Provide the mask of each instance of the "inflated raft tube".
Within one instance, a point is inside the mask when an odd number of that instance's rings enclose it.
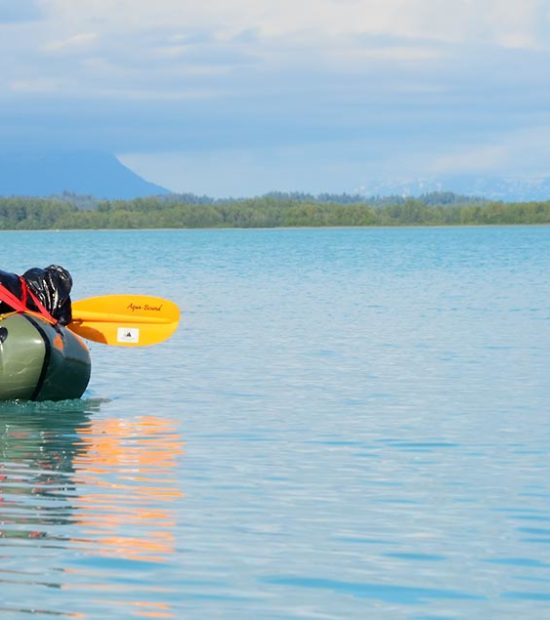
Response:
[[[11,313],[0,316],[0,400],[59,400],[80,398],[88,385],[91,371],[91,362],[88,348],[81,338],[64,327],[58,325],[54,326],[36,313]]]

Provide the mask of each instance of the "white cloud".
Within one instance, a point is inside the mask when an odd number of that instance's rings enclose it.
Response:
[[[517,135],[550,123],[546,98],[550,87],[550,29],[548,0],[303,0],[207,0],[201,4],[190,0],[40,0],[44,19],[1,24],[0,51],[4,60],[0,81],[0,105],[13,114],[0,129],[0,138],[40,130],[40,135],[140,154],[140,161],[163,174],[159,160],[175,172],[174,157],[147,155],[153,151],[181,150],[180,159],[207,182],[210,163],[240,172],[247,170],[280,187],[261,167],[270,163],[269,150],[288,154],[287,178],[292,181],[291,162],[304,175],[329,177],[330,170],[339,170],[340,179],[364,178],[364,156],[369,156],[369,172],[421,168],[432,171],[474,168],[487,170],[513,166],[518,160],[517,153],[528,153],[528,140]],[[338,148],[328,146],[333,164],[318,158],[318,143],[338,142]],[[541,161],[549,161],[548,148],[542,143],[536,148]],[[284,157],[275,162],[282,171]],[[348,165],[353,175],[339,169]]]
[[[92,88],[124,97],[130,92],[171,92],[174,97],[184,96],[186,90],[211,92],[217,90],[227,92],[231,80],[237,94],[264,88],[271,74],[275,80],[302,72],[305,76],[324,72],[374,77],[377,71],[385,71],[378,80],[387,84],[393,70],[398,71],[399,91],[408,83],[431,89],[440,88],[439,79],[457,70],[465,72],[465,62],[476,62],[480,48],[485,57],[491,53],[491,48],[532,49],[547,46],[550,39],[550,28],[545,0],[409,0],[308,0],[298,3],[292,0],[209,0],[203,3],[187,0],[92,0],[85,2],[70,0],[42,0],[47,17],[22,35],[14,32],[0,40],[0,52],[13,57],[14,80],[31,81],[39,79],[59,80],[72,90],[65,94],[78,97]],[[418,71],[432,72],[429,83],[418,78]],[[55,63],[45,62],[40,55],[60,57]]]
[[[509,163],[510,153],[508,146],[502,145],[482,145],[456,151],[437,157],[431,167],[434,174],[460,173],[483,172],[491,172],[496,170],[504,164]]]
[[[506,132],[483,143],[474,143],[467,146],[446,151],[432,159],[427,168],[431,173],[438,174],[498,173],[504,171],[508,174],[531,175],[535,174],[550,175],[550,162],[548,158],[548,145],[550,141],[550,124],[526,129]]]
[[[331,36],[371,33],[435,39],[456,43],[476,40],[484,43],[506,41],[547,44],[547,38],[541,30],[541,21],[547,20],[544,27],[548,28],[548,5],[546,0],[425,0],[307,0],[298,3],[294,0],[213,0],[201,3],[190,0],[118,0],[96,0],[92,2],[80,3],[73,0],[49,0],[49,6],[59,23],[80,26],[101,24],[105,31],[143,32],[148,29],[199,29],[232,37],[244,30],[253,29],[266,38],[286,36],[295,33],[314,34],[320,39]]]
[[[85,49],[89,49],[98,39],[98,34],[93,32],[85,32],[72,35],[65,39],[53,41],[46,45],[44,49],[51,52],[80,50]]]
[[[14,93],[31,94],[49,94],[57,92],[62,88],[62,84],[58,81],[53,79],[39,78],[34,79],[24,80],[15,80],[9,83],[8,87],[10,91]]]

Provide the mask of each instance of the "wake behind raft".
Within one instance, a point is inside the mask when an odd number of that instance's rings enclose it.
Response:
[[[72,321],[66,328],[45,312],[29,311],[24,303],[0,285],[0,295],[3,302],[13,308],[13,312],[0,314],[0,400],[59,400],[80,398],[88,386],[91,372],[91,363],[89,350],[83,338],[108,345],[127,347],[146,346],[162,342],[173,334],[179,324],[179,308],[171,301],[157,297],[142,295],[110,295],[80,300],[72,303]]]

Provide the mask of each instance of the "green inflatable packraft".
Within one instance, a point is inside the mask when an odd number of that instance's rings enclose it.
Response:
[[[18,313],[0,314],[0,400],[59,400],[80,398],[88,385],[91,371],[91,364],[89,351],[85,343],[81,338],[64,327],[54,326],[37,314]]]

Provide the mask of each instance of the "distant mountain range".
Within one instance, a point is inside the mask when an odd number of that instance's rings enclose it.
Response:
[[[97,198],[116,199],[132,199],[138,197],[167,194],[170,192],[162,187],[146,181],[126,167],[113,154],[98,152],[66,152],[45,154],[27,153],[0,153],[0,196],[46,196],[62,194],[67,192],[82,195],[91,195]]]
[[[533,177],[529,178],[504,176],[453,175],[437,177],[415,178],[405,180],[371,183],[362,188],[361,193],[365,196],[388,196],[417,197],[435,192],[451,192],[462,196],[477,197],[498,201],[527,201],[550,200],[550,177]]]
[[[41,154],[29,152],[9,153],[0,153],[0,196],[47,196],[69,194],[93,197],[97,199],[130,199],[149,196],[167,196],[172,193],[165,188],[145,180],[122,164],[113,154],[85,151]],[[418,197],[434,193],[448,192],[460,196],[476,197],[501,201],[523,201],[550,200],[550,177],[527,178],[498,176],[462,175],[445,176],[369,182],[352,196],[343,195],[348,201],[378,197]],[[206,203],[214,201],[205,196],[199,198],[191,194],[183,194],[189,202]],[[337,195],[323,194],[316,198],[341,201]],[[296,197],[310,197],[310,195],[297,192],[289,195]],[[246,196],[245,187],[242,196]]]

